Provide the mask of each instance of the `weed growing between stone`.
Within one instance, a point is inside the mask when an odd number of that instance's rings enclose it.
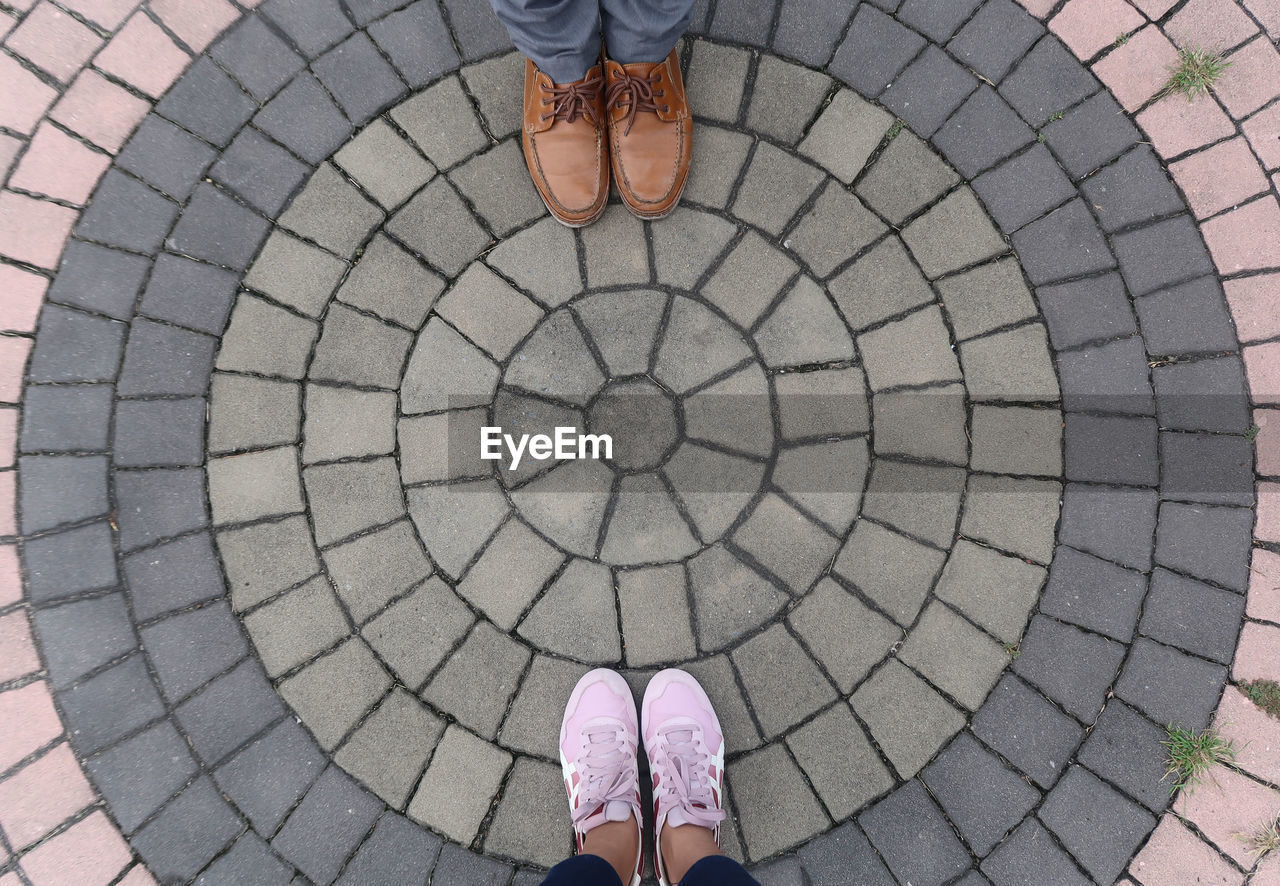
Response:
[[[1169,725],[1167,729],[1167,738],[1161,742],[1167,749],[1167,769],[1164,778],[1173,777],[1172,793],[1185,788],[1190,790],[1200,783],[1206,772],[1216,763],[1234,761],[1235,751],[1230,740],[1222,738],[1211,728],[1198,733]]]
[[[1248,699],[1273,718],[1280,719],[1280,684],[1273,680],[1260,679],[1241,683],[1240,687]]]
[[[1161,95],[1177,93],[1184,94],[1189,102],[1197,96],[1208,92],[1209,88],[1215,83],[1230,64],[1223,59],[1221,52],[1212,51],[1188,47],[1180,50],[1178,63],[1171,67],[1169,79],[1161,91]]]

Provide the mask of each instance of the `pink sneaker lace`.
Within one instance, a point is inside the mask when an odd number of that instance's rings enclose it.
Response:
[[[605,821],[625,821],[632,814],[635,797],[636,746],[627,737],[626,729],[622,723],[608,718],[599,718],[585,724],[582,729],[584,749],[577,759],[577,768],[582,784],[577,808],[572,811],[573,824],[584,832]],[[589,821],[598,816],[599,820]]]
[[[661,741],[659,747],[665,756],[665,765],[661,766],[662,778],[656,789],[657,818],[673,826],[692,824],[710,829],[715,827],[725,816],[712,791],[712,784],[707,766],[708,755],[697,750],[693,725],[686,723],[673,723],[659,728],[656,733]]]

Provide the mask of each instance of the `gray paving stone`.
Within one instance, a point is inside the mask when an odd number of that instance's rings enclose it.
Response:
[[[435,165],[441,168],[452,167],[467,157],[488,146],[489,142],[483,131],[458,78],[449,77],[421,92],[391,110],[391,117],[422,150]]]
[[[977,737],[1016,766],[1041,788],[1048,788],[1057,781],[1084,735],[1081,727],[1026,684],[1012,675],[1006,675],[973,719],[972,730]]]
[[[861,815],[858,820],[874,846],[879,850],[889,868],[900,881],[927,886],[940,886],[969,867],[969,856],[940,810],[920,783],[912,781],[876,804]]]
[[[737,122],[751,56],[747,50],[698,40],[694,41],[686,75],[687,91],[690,105],[700,117],[730,123]]]
[[[830,183],[824,190],[809,213],[803,216],[787,238],[785,245],[805,261],[817,276],[825,278],[854,255],[860,252],[886,231],[885,227],[856,197],[834,183]]]
[[[998,83],[1008,72],[1011,67],[1044,32],[1043,26],[1026,12],[1024,8],[1010,0],[987,0],[948,44],[947,49],[958,59],[989,80]]]
[[[408,253],[380,233],[370,243],[337,292],[339,300],[397,324],[414,329],[419,329],[445,284],[441,278]],[[343,313],[337,309],[330,309],[331,319]],[[367,363],[369,354],[366,350],[361,356],[362,364]],[[347,321],[354,325],[355,319],[348,316]]]
[[[1166,748],[1160,743],[1168,737],[1166,731],[1117,699],[1112,699],[1107,704],[1078,754],[1079,762],[1113,783],[1159,815],[1168,805],[1173,783],[1167,779]]]
[[[1035,684],[1069,713],[1086,722],[1090,722],[1101,708],[1108,688],[1114,680],[1125,653],[1124,647],[1098,635],[1086,632],[1038,614],[1032,619],[1021,645],[1021,653],[1012,666],[1017,674]]]
[[[1054,528],[1057,524],[1063,487],[1055,482],[975,475],[969,479],[965,511],[960,527],[961,534],[990,544],[1042,563],[1048,563],[1053,557],[1055,539]]]
[[[344,772],[331,765],[320,777],[272,840],[273,847],[283,856],[290,859],[316,884],[332,883],[382,811],[382,805]]]
[[[736,226],[718,216],[686,208],[676,208],[662,225],[654,226],[652,230],[655,272],[657,282],[692,291],[705,271],[723,251],[737,233]]]
[[[209,59],[198,57],[184,75],[169,89],[156,106],[156,112],[195,134],[220,147],[225,146],[256,110],[255,102],[229,77]]]
[[[733,213],[744,221],[757,226],[777,237],[821,183],[824,176],[821,170],[765,142],[759,141],[732,207]]]
[[[856,4],[848,0],[833,3],[813,2],[797,2],[780,6],[772,41],[773,49],[814,67],[821,67],[827,64]]]
[[[1006,233],[1014,231],[1033,221],[1076,195],[1076,190],[1048,150],[1041,144],[1035,144],[1030,149],[1005,161],[974,179],[973,186],[999,227]]]
[[[912,132],[904,130],[898,133],[857,183],[856,192],[866,203],[892,223],[899,226],[910,217],[945,193],[959,181],[958,175]]]
[[[1141,340],[1134,337],[1094,347],[1060,353],[1058,357],[1058,368],[1062,381],[1064,406],[1067,410],[1112,413],[1154,414],[1156,406],[1152,393],[1148,357]]]
[[[766,737],[772,739],[837,698],[836,691],[804,649],[781,625],[774,625],[731,652],[730,656],[741,677],[746,692]]]
[[[214,264],[239,270],[246,269],[269,231],[269,222],[207,183],[201,183],[165,242],[166,249]]]
[[[643,223],[618,204],[607,207],[601,219],[580,231],[582,250],[585,260],[587,284],[591,288],[625,284],[646,284],[650,282],[649,255]]]
[[[746,522],[734,534],[732,542],[782,581],[794,593],[803,594],[826,569],[839,547],[839,542],[821,527],[810,520],[775,494],[769,493],[762,499]]]
[[[170,227],[179,213],[179,205],[142,183],[115,169],[108,169],[95,191],[94,198],[85,209],[74,229],[77,236],[95,241],[103,245],[151,255],[158,251]]]
[[[383,120],[378,119],[373,121],[335,155],[334,161],[384,207],[390,209],[402,203],[434,176],[435,170],[431,163],[424,158]]]
[[[1145,575],[1063,546],[1054,559],[1041,602],[1041,609],[1044,613],[1126,643],[1131,641],[1147,589],[1147,581]]]
[[[469,93],[475,98],[485,127],[495,138],[502,139],[519,131],[522,117],[522,89],[524,69],[524,58],[516,51],[464,67],[460,73]]]
[[[866,838],[853,822],[848,822],[816,838],[800,849],[798,855],[810,882],[815,886],[839,886],[847,880],[848,871],[857,870],[865,886],[890,886],[896,882],[892,877]]]
[[[297,316],[264,300],[243,292],[238,298],[215,363],[217,369],[239,371],[295,379],[303,377],[309,354],[319,332],[319,325],[311,320]]]
[[[684,399],[685,431],[688,439],[707,441],[749,456],[762,457],[770,452],[774,435],[770,422],[767,382],[763,370],[757,365],[748,365],[724,379]]]
[[[1069,414],[1066,418],[1066,477],[1070,480],[1104,482],[1132,485],[1154,486],[1157,482],[1157,432],[1155,419]]]
[[[336,0],[321,0],[313,5],[293,0],[270,0],[262,10],[298,47],[307,58],[314,58],[350,34],[353,28]]]
[[[859,174],[893,122],[893,117],[880,108],[865,101],[850,89],[840,89],[823,109],[798,146],[798,151],[813,160],[846,185],[850,184]],[[828,14],[842,4],[824,4],[816,14]],[[782,21],[786,21],[797,4],[783,6]]]
[[[1157,497],[1155,491],[1131,489],[1119,490],[1070,483],[1064,490],[1062,523],[1060,529],[1060,541],[1142,571],[1150,570],[1152,546],[1156,523]]]
[[[1152,575],[1151,592],[1145,602],[1139,629],[1143,634],[1159,641],[1224,664],[1230,663],[1237,639],[1244,606],[1244,598],[1158,568]]]
[[[939,296],[957,338],[961,340],[1036,316],[1038,311],[1024,280],[1018,263],[1012,259],[1001,259],[938,281]]]
[[[601,293],[589,296],[575,304],[574,309],[603,360],[605,366],[614,377],[647,372],[649,367],[660,321],[666,308],[667,298],[663,294],[645,290],[636,290],[613,293]]]
[[[210,177],[224,185],[255,208],[274,218],[310,171],[309,167],[284,148],[254,128],[245,127],[222,154],[209,173]]]
[[[408,494],[410,512],[421,538],[426,540],[428,552],[436,564],[453,578],[458,577],[484,542],[494,533],[510,506],[493,480],[412,489]]]
[[[430,575],[432,567],[408,523],[401,521],[324,551],[324,561],[339,596],[355,621],[361,624],[390,601]]]
[[[348,624],[335,596],[324,579],[318,577],[245,616],[245,625],[268,674],[274,677],[294,668],[348,635]]]
[[[107,515],[110,509],[107,480],[108,464],[105,456],[23,456],[18,463],[23,481],[18,500],[21,516],[21,529],[24,534],[32,534],[98,516]]]
[[[894,784],[893,778],[856,721],[847,705],[839,703],[787,737],[786,741],[832,818],[837,821],[849,817],[873,798],[889,790]]]
[[[24,400],[24,417],[19,438],[20,451],[39,452],[103,451],[107,450],[110,415],[113,404],[113,389],[111,385],[45,386],[29,385],[26,389]]]
[[[456,718],[459,723],[490,739],[495,736],[507,706],[518,685],[520,677],[530,659],[530,653],[525,647],[498,631],[487,622],[481,621],[425,687],[421,695],[428,703]],[[475,685],[483,685],[487,688],[483,696],[474,692]]]
[[[1034,127],[1043,126],[1052,115],[1069,107],[1098,90],[1098,82],[1054,36],[1047,36],[1033,47],[999,86],[1000,94]]]
[[[362,636],[402,682],[412,690],[417,690],[464,637],[474,621],[474,616],[452,591],[437,578],[433,578],[394,603],[362,628]]]
[[[993,257],[1007,250],[1007,245],[992,225],[971,191],[965,187],[953,192],[924,214],[913,221],[902,231],[902,237],[919,263],[924,273],[931,278]]]
[[[1002,647],[943,604],[935,602],[930,604],[909,634],[899,654],[900,660],[914,669],[970,710],[977,710],[1000,676],[1009,660]]]
[[[288,208],[280,217],[278,224],[311,240],[342,257],[350,259],[375,225],[382,220],[382,214],[378,207],[361,194],[332,163],[326,163],[317,168],[301,192],[296,195]]]
[[[854,330],[862,329],[932,301],[934,294],[898,238],[888,236],[828,283],[828,287],[845,319]]]
[[[964,724],[964,717],[931,687],[896,660],[890,660],[856,691],[851,699],[854,710],[867,725],[873,738],[893,765],[899,776],[905,779],[913,777]]]
[[[505,630],[513,628],[529,604],[564,561],[564,556],[519,520],[510,520],[498,533],[458,587],[458,592]]]
[[[414,338],[409,332],[389,325],[338,304],[331,307],[326,317],[320,339],[316,347],[309,372],[311,378],[392,389],[400,386],[401,371]]]
[[[151,550],[126,556],[123,560],[130,600],[135,618],[142,622],[160,615],[224,596],[226,592],[226,581],[207,532],[197,534],[159,545]]]
[[[398,426],[401,478],[406,484],[483,476],[491,472],[489,465],[481,460],[475,441],[480,440],[481,428],[490,422],[486,410],[478,408],[401,419]]]
[[[827,70],[869,99],[876,97],[926,44],[923,38],[872,6],[859,6],[844,39],[836,50]]]
[[[441,320],[432,318],[419,336],[411,354],[401,387],[401,409],[409,414],[486,404],[491,400],[498,381],[498,369],[484,354]]]
[[[727,780],[734,785],[747,857],[752,860],[766,858],[816,835],[828,827],[829,821],[817,799],[807,785],[801,772],[780,744],[773,744],[738,759],[727,767]]]
[[[981,405],[974,408],[971,428],[973,453],[970,465],[977,470],[1003,474],[1057,476],[1063,472],[1062,454],[1063,418],[1058,410],[1017,407],[998,407]]]
[[[835,561],[835,571],[852,583],[868,598],[899,624],[906,627],[914,622],[943,563],[944,554],[875,524],[860,520]]]
[[[772,476],[773,485],[796,502],[798,507],[813,517],[830,530],[838,534],[845,533],[858,515],[862,489],[866,478],[868,456],[866,440],[845,440],[826,443],[819,442],[787,448],[781,452]]]
[[[613,485],[613,472],[597,461],[589,459],[568,462],[511,494],[511,498],[525,519],[570,552],[589,557],[596,556],[601,526]]]
[[[906,385],[915,386],[961,379],[960,367],[951,345],[948,331],[937,306],[929,306],[858,337],[858,344],[871,388],[875,391]]]
[[[733,188],[753,143],[751,138],[744,134],[696,122],[693,131],[693,157],[711,156],[718,158],[715,164],[692,163],[682,198],[685,201],[717,208],[726,208]],[[699,105],[699,115],[703,111]]]
[[[1160,440],[1160,455],[1162,462],[1163,497],[1204,501],[1209,503],[1247,505],[1253,500],[1253,478],[1248,468],[1252,448],[1248,441],[1238,437],[1214,434],[1190,434],[1162,432]]]
[[[455,37],[459,44],[464,60],[470,61],[511,48],[510,38],[490,7],[483,4],[473,4],[460,0],[444,0],[444,7],[447,12]]]
[[[274,231],[268,239],[261,253],[246,276],[245,285],[262,293],[277,301],[312,317],[319,317],[347,267],[345,262],[282,231]]]
[[[352,458],[391,454],[395,446],[395,424],[396,398],[392,392],[370,392],[308,384],[305,404],[307,416],[303,429],[304,441],[302,456],[304,464]]]
[[[1114,267],[1115,261],[1092,215],[1082,201],[1074,200],[1018,231],[1011,238],[1030,280],[1037,286],[1042,284]]]
[[[679,394],[684,394],[750,357],[750,350],[736,330],[707,308],[689,299],[680,298],[675,300],[670,311],[666,331],[659,346],[655,366],[655,378]]]
[[[519,633],[536,646],[553,653],[592,663],[616,663],[622,656],[621,638],[616,627],[616,607],[612,576],[608,568],[590,561],[575,558],[548,588],[546,592],[520,624]]]
[[[713,36],[733,41],[762,46],[767,42],[771,15],[761,15],[761,11],[742,0],[729,0],[716,6],[709,23],[709,33]]]
[[[1115,688],[1116,694],[1157,722],[1176,726],[1193,731],[1207,728],[1218,702],[1227,673],[1224,667],[1185,654],[1140,636],[1134,644]]]
[[[936,592],[938,597],[957,607],[978,624],[1007,643],[1017,643],[1045,580],[1046,569],[961,539],[957,542],[937,583]]]
[[[1014,826],[1020,822],[1040,800],[1039,792],[1007,767],[966,732],[961,734],[924,770],[923,780],[970,847],[980,857],[988,854]]]
[[[274,449],[210,459],[207,466],[210,501],[215,525],[255,520],[267,517],[299,513],[304,510],[296,447],[280,447]]]
[[[147,867],[157,878],[187,881],[217,855],[240,833],[242,825],[230,806],[218,793],[208,777],[202,777],[186,789],[153,820],[134,835],[132,841]]]
[[[248,745],[219,767],[212,775],[219,788],[234,802],[255,829],[268,834],[273,833],[308,788],[313,784],[325,767],[324,756],[302,727],[288,718]]]
[[[56,277],[49,286],[46,300],[79,308],[126,321],[130,320],[138,293],[147,275],[148,262],[146,257],[74,239],[67,242]]]
[[[1064,845],[1095,879],[1102,882],[1111,882],[1121,874],[1139,846],[1156,825],[1156,819],[1149,812],[1117,792],[1080,766],[1074,766],[1047,797],[1040,811],[1040,819],[1062,840]]]
[[[977,80],[966,70],[936,46],[930,46],[904,70],[898,74],[879,97],[880,101],[915,131],[925,137],[932,136],[949,116],[958,108],[978,84]],[[936,25],[942,25],[942,17],[934,15],[929,18]],[[906,0],[901,16],[917,0]]]
[[[447,724],[434,715],[415,697],[401,688],[394,688],[337,752],[333,760],[396,809],[403,808]]]
[[[510,755],[453,723],[447,728],[408,808],[409,817],[440,832],[449,838],[467,844],[473,839],[512,760]],[[438,866],[436,876],[442,874]]]
[[[490,243],[489,235],[482,229],[455,191],[443,177],[437,177],[421,190],[390,219],[386,229],[448,277],[455,276]]]
[[[1242,433],[1249,424],[1248,406],[1245,391],[1243,366],[1237,357],[1223,357],[1192,362],[1152,367],[1151,376],[1157,399],[1157,411],[1162,429],[1209,431],[1233,434]]]
[[[752,326],[780,292],[784,284],[796,274],[798,266],[782,252],[771,246],[756,231],[748,230],[737,242],[724,260],[701,289],[702,294],[737,323],[745,328]]]
[[[46,305],[40,313],[36,342],[32,349],[27,371],[28,380],[32,382],[115,381],[126,332],[125,324],[54,305]]]
[[[116,466],[137,467],[199,465],[203,460],[201,441],[207,408],[205,398],[183,398],[174,400],[134,400],[117,402],[113,446],[113,461]]]
[[[56,689],[65,688],[95,669],[136,649],[138,644],[123,593],[113,593],[106,596],[71,602],[60,606],[38,610],[32,616],[36,632],[42,639],[45,666],[49,673],[51,685]]]
[[[786,855],[764,865],[748,870],[752,877],[762,886],[803,886],[806,882],[802,867],[797,857],[793,855]]]
[[[1061,399],[1057,376],[1049,351],[1047,335],[1043,326],[1035,322],[1009,331],[970,340],[959,345],[960,356],[970,395],[975,401],[1056,402]]]
[[[247,15],[225,32],[210,49],[210,55],[235,77],[254,98],[264,102],[306,65],[306,61],[300,56],[257,15]]]
[[[623,477],[616,490],[616,502],[600,552],[601,559],[614,565],[635,565],[686,557],[696,552],[700,546],[681,517],[673,499],[661,480],[652,474]]]
[[[233,607],[238,611],[251,607],[281,591],[317,574],[320,564],[305,517],[297,516],[278,521],[218,532],[217,541],[226,571]]]
[[[525,290],[546,307],[557,307],[582,290],[582,282],[576,259],[576,247],[573,232],[548,217],[516,234],[501,241],[487,256],[488,263]],[[548,261],[553,255],[557,260]]]
[[[502,799],[490,824],[484,845],[486,851],[508,857],[527,859],[544,866],[551,866],[563,860],[572,826],[568,811],[563,803],[549,808],[545,800],[564,784],[560,769],[557,764],[518,758],[503,789]]]
[[[458,330],[483,348],[496,359],[505,359],[515,347],[543,317],[543,313],[537,305],[511,287],[484,265],[472,264],[436,305],[436,312]]]
[[[370,25],[369,32],[371,36],[413,88],[420,88],[458,66],[459,59],[450,30],[444,25],[439,3],[418,1]]]
[[[1115,253],[1120,262],[1120,268],[1131,294],[1139,296],[1181,281],[1212,273],[1211,262],[1190,216],[1183,214],[1139,229],[1118,234],[1113,239]]]
[[[1153,292],[1134,301],[1146,346],[1152,355],[1173,355],[1230,351],[1234,349],[1235,332],[1220,284],[1214,276],[1206,276],[1186,283]]]
[[[441,851],[440,857],[436,865],[434,876],[442,882],[464,886],[504,886],[512,876],[512,866],[471,852],[464,848],[447,842]]]
[[[1103,169],[1086,177],[1081,184],[1081,192],[1094,209],[1104,230],[1114,231],[1180,211],[1183,205],[1154,151],[1148,146],[1139,146]]]
[[[214,681],[174,710],[180,726],[199,757],[207,764],[213,766],[283,716],[286,710],[256,661],[249,659]]]
[[[625,654],[627,664],[633,668],[692,658],[697,650],[691,626],[685,571],[677,563],[615,573],[622,632],[626,640]]]
[[[1115,338],[1137,332],[1137,326],[1120,276],[1112,272],[1095,277],[1048,286],[1037,286],[1037,293],[1055,348],[1060,349],[1098,340]]]
[[[449,177],[494,232],[500,237],[545,215],[547,211],[528,176],[520,146],[515,139],[502,142],[450,171]]]
[[[757,747],[761,744],[760,735],[752,715],[749,711],[734,670],[727,655],[716,655],[685,663],[683,667],[698,680],[710,698],[724,732],[726,747],[730,753]]]
[[[364,32],[358,32],[342,43],[334,47],[312,63],[312,69],[336,100],[346,115],[358,126],[367,123],[380,111],[407,93],[406,85]]]
[[[916,29],[936,43],[945,43],[966,20],[980,4],[980,0],[906,0],[899,9],[897,15],[902,22]]]
[[[404,514],[405,510],[394,461],[389,458],[380,458],[369,462],[333,464],[307,467],[303,475],[318,545],[326,545],[362,530],[393,521]]]
[[[1081,178],[1122,153],[1140,141],[1142,137],[1130,117],[1108,91],[1102,90],[1066,113],[1062,119],[1050,121],[1042,130],[1048,144],[1074,178]]]
[[[387,813],[382,816],[372,832],[346,866],[337,883],[341,886],[357,886],[362,883],[385,882],[415,883],[418,878],[429,876],[439,854],[442,843],[439,837],[416,826],[403,816]]]
[[[147,671],[143,655],[134,655],[62,693],[59,697],[59,704],[69,726],[68,734],[74,748],[79,754],[88,755],[112,744],[151,721],[164,715],[165,708]]]
[[[298,715],[326,751],[331,751],[339,745],[343,738],[379,700],[391,684],[391,679],[362,640],[352,639],[341,644],[332,652],[317,660],[279,685],[279,693]]]
[[[1251,512],[1245,509],[1165,502],[1160,507],[1155,556],[1156,562],[1169,568],[1238,591],[1244,591],[1247,584],[1247,566]]]
[[[789,292],[772,310],[755,331],[754,337],[767,365],[773,368],[790,367],[851,360],[855,354],[853,342],[832,305],[818,285],[809,277],[803,276],[798,279]]]
[[[219,857],[193,881],[200,886],[230,886],[237,883],[246,886],[288,886],[293,882],[294,869],[272,854],[263,840],[256,833],[246,832],[239,837],[229,850]]]
[[[835,682],[841,693],[847,696],[903,636],[901,630],[829,579],[823,579],[789,615],[788,621]]]
[[[275,380],[218,372],[213,374],[210,386],[208,437],[208,448],[211,453],[218,454],[247,449],[272,447],[298,442],[301,425],[301,389],[297,384]]]
[[[832,79],[826,75],[792,64],[772,55],[765,55],[761,59],[757,69],[746,120],[748,128],[787,144],[797,143],[829,93],[833,84]]]
[[[162,694],[172,703],[186,696],[245,657],[249,650],[243,632],[226,603],[219,601],[201,608],[173,615],[140,630],[140,637],[157,678]],[[103,632],[109,636],[109,623],[104,623]]]
[[[1047,830],[1034,819],[1028,819],[982,863],[981,870],[997,886],[1012,886],[1032,880],[1056,886],[1087,886],[1091,881],[1080,872],[1073,859],[1059,847]]]
[[[931,138],[949,161],[967,176],[975,176],[1034,141],[1035,135],[1030,128],[990,86],[980,86]],[[991,3],[982,9],[991,8]]]
[[[155,541],[209,525],[209,514],[205,496],[205,481],[203,473],[196,469],[153,469],[145,471],[116,471],[113,477],[119,540],[122,551],[132,550]],[[94,562],[89,552],[94,546],[86,543],[85,563]],[[29,541],[24,552],[30,559],[34,549]]]
[[[228,271],[177,256],[163,254],[156,259],[139,308],[141,314],[213,334],[221,334],[225,328],[237,285],[236,275]]]
[[[563,707],[577,681],[588,671],[588,666],[562,659],[536,653],[527,674],[513,702],[499,733],[498,742],[517,753],[534,755],[549,760],[557,760],[559,756],[559,724],[563,714]]]
[[[766,621],[787,603],[786,595],[719,544],[700,553],[689,562],[688,573],[697,635],[700,647],[707,650],[720,649]]]

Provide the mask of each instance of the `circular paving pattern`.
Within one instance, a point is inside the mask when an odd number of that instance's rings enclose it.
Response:
[[[1157,542],[1165,568],[1236,590],[1243,580],[1223,559],[1249,540],[1248,498],[1231,473],[1235,437],[1158,431],[1153,412],[1186,382],[1151,368],[1128,300],[1208,273],[1207,259],[1167,179],[1146,177],[1136,133],[1115,129],[1097,83],[1021,12],[994,31],[974,26],[949,53],[867,6],[838,54],[817,53],[784,14],[773,45],[824,72],[732,43],[693,39],[685,46],[698,156],[682,208],[658,223],[640,223],[614,204],[598,223],[575,233],[548,219],[524,172],[518,139],[520,59],[468,18],[460,74],[433,43],[402,54],[391,31],[417,4],[357,31],[305,69],[249,76],[232,47],[276,33],[251,15],[190,70],[139,131],[203,148],[163,170],[140,167],[127,149],[87,209],[42,320],[29,391],[78,391],[112,380],[110,524],[97,520],[91,454],[23,464],[24,554],[36,603],[124,583],[143,654],[112,654],[56,681],[61,708],[115,817],[157,876],[180,881],[269,852],[272,865],[329,884],[376,838],[422,849],[445,838],[435,882],[507,883],[514,863],[547,867],[572,850],[554,744],[564,697],[589,666],[617,666],[639,690],[653,669],[676,664],[696,673],[715,701],[729,741],[730,854],[818,884],[856,867],[875,882],[948,883],[975,865],[1001,886],[1070,861],[1055,839],[1080,808],[1111,804],[1115,852],[1078,860],[1097,883],[1114,880],[1168,801],[1157,772],[1110,757],[1158,753],[1159,723],[1205,724],[1220,692],[1230,652],[1186,654],[1137,624]],[[513,434],[611,433],[610,457],[479,458],[482,427]],[[138,306],[73,292],[77,261],[142,288]],[[1083,741],[1109,694],[1114,702],[1105,747]],[[140,783],[126,761],[180,743]],[[77,637],[36,616],[46,655]],[[31,423],[67,394],[26,397]],[[1186,460],[1222,467],[1211,483],[1193,483]],[[1215,432],[1184,413],[1160,427]],[[1217,556],[1199,541],[1206,521],[1215,523]],[[453,24],[484,9],[456,3]],[[1002,90],[978,85],[954,55]]]

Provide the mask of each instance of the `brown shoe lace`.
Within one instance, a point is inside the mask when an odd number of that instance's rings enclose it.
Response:
[[[606,95],[606,104],[611,108],[617,101],[621,107],[624,102],[627,107],[626,125],[623,134],[628,135],[639,111],[647,111],[669,113],[670,104],[659,106],[654,99],[664,97],[666,91],[655,91],[654,87],[661,81],[661,70],[655,67],[648,77],[642,77],[632,74],[619,66],[620,77],[609,85]]]
[[[601,122],[596,118],[595,105],[599,98],[604,79],[602,74],[563,86],[558,86],[553,83],[546,91],[550,99],[543,98],[542,106],[552,106],[552,112],[540,115],[543,122],[553,118],[571,123],[579,117],[584,117],[593,124],[599,126]]]

